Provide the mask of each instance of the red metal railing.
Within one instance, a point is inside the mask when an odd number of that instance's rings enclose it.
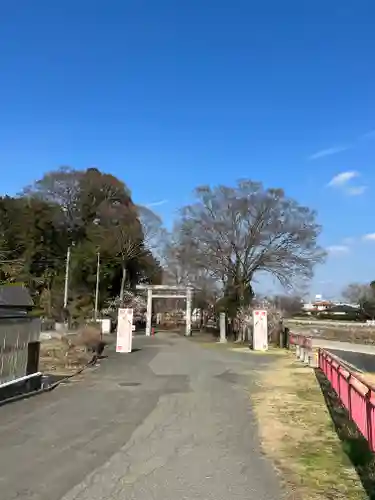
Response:
[[[330,382],[332,387],[347,410],[352,421],[354,421],[358,428],[369,444],[370,450],[375,451],[375,388],[363,378],[360,374],[353,371],[343,365],[340,359],[324,350],[319,348],[319,367]]]
[[[289,344],[307,348],[307,349],[311,349],[312,347],[312,338],[304,335],[298,334],[289,333]]]

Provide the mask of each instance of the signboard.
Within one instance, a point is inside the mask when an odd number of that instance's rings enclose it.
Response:
[[[101,325],[102,333],[105,334],[110,334],[111,332],[111,319],[107,318],[103,318],[105,319],[101,319]]]
[[[268,349],[268,337],[267,314],[267,310],[253,310],[253,350],[264,351]]]
[[[130,353],[132,350],[133,313],[133,309],[127,308],[119,308],[118,313],[117,333],[116,346],[116,352],[123,353]]]

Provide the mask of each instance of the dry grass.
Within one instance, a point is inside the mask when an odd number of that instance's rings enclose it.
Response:
[[[308,500],[334,499],[339,500],[356,500],[368,498],[353,466],[344,452],[340,441],[335,431],[319,385],[313,370],[294,360],[289,353],[275,359],[273,370],[267,370],[259,374],[259,390],[255,394],[255,410],[258,418],[260,433],[264,450],[274,461],[284,477],[291,494],[288,498]]]
[[[85,346],[75,341],[79,340],[73,336],[69,336],[73,338],[66,339],[66,337],[54,338],[42,341],[40,355],[40,372],[52,374],[66,376],[73,374],[87,364],[90,360],[92,356],[92,353],[88,352]]]
[[[366,372],[362,374],[361,374],[363,379],[367,381],[370,384],[375,387],[375,373],[372,373]]]
[[[328,340],[349,342],[359,344],[375,345],[375,328],[371,327],[361,327],[357,325],[349,326],[341,325],[332,321],[332,325],[320,324],[318,321],[311,325],[290,321],[285,322],[292,332],[310,334],[317,337]]]

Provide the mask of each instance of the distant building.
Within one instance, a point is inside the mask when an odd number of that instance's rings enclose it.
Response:
[[[313,314],[319,317],[330,316],[335,316],[339,319],[343,319],[350,316],[360,318],[363,314],[360,305],[356,304],[351,304],[338,301],[326,301],[322,300],[303,304],[303,310],[308,314]]]
[[[308,303],[304,303],[302,307],[305,312],[310,313],[324,311],[330,308],[335,305],[333,302],[329,301],[320,300],[316,300],[316,301]]]

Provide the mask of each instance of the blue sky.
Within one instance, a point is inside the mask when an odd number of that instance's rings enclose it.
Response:
[[[335,294],[349,281],[375,280],[375,237],[364,237],[375,233],[373,205],[375,182],[375,77],[375,2],[368,0],[263,1],[237,0],[60,0],[19,0],[15,2],[2,2],[0,36],[1,49],[0,146],[1,192],[13,194],[44,173],[61,165],[83,168],[95,165],[122,178],[129,186],[136,201],[142,203],[160,203],[157,208],[169,225],[177,208],[190,201],[190,192],[198,184],[231,184],[241,177],[263,181],[266,186],[283,187],[289,195],[318,210],[324,229],[321,241],[331,252],[326,264],[317,271],[312,288],[313,293]]]

